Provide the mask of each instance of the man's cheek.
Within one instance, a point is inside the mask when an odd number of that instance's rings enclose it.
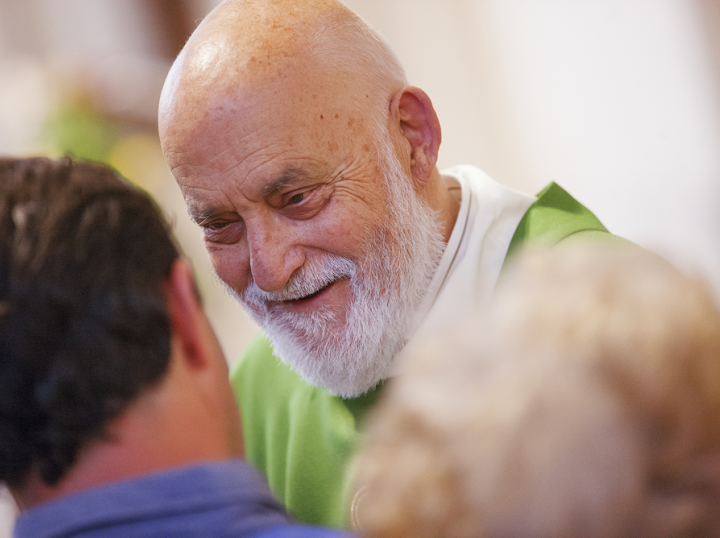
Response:
[[[242,265],[236,262],[232,258],[217,252],[213,252],[209,251],[211,264],[217,277],[229,288],[238,295],[242,295],[250,283],[251,279],[250,271],[242,267]]]

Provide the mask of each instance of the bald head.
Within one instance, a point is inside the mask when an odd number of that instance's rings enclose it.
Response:
[[[401,273],[422,293],[454,224],[458,207],[435,165],[441,137],[439,122],[428,96],[420,89],[407,86],[403,70],[385,42],[356,15],[335,0],[227,0],[208,16],[194,33],[172,68],[161,97],[159,129],[164,154],[188,206],[190,215],[200,227],[216,273],[264,328],[282,326],[273,343],[290,342],[279,355],[288,362],[326,365],[332,376],[305,375],[305,379],[343,395],[358,394],[377,383],[393,356],[378,360],[377,348],[391,355],[404,341],[406,320],[413,318],[415,305],[402,303],[410,285],[378,281],[372,290],[358,287],[373,274]],[[384,300],[389,319],[400,320],[391,328],[379,314],[360,319],[378,290],[398,289],[395,314]],[[289,327],[278,320],[282,312],[303,321],[306,313],[321,312],[324,316],[313,329]],[[357,339],[353,326],[376,326],[377,337],[364,337],[367,347],[344,345]],[[295,286],[306,270],[323,277]],[[396,244],[394,259],[374,246]],[[378,266],[384,259],[394,263],[392,271],[379,271]],[[401,205],[417,219],[399,219]],[[254,289],[258,302],[247,301],[246,291]],[[328,360],[317,360],[316,352],[328,349]],[[329,342],[323,335],[341,335]],[[331,359],[343,355],[343,364]]]
[[[292,99],[291,92],[279,95],[275,87],[277,82],[293,83],[313,79],[315,87],[327,85],[332,88],[332,93],[347,99],[357,112],[376,114],[386,112],[392,95],[406,84],[404,71],[386,42],[359,17],[340,3],[333,0],[313,0],[302,2],[295,0],[226,0],[205,18],[191,37],[173,66],[162,94],[159,114],[161,138],[178,126],[202,121],[209,109],[228,98],[242,99],[245,92],[266,90],[274,92],[277,99]]]

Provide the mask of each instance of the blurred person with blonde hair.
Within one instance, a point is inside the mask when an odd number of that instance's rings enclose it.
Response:
[[[639,249],[581,248],[523,253],[500,282],[492,309],[448,330],[446,338],[406,352],[401,375],[393,380],[371,418],[367,445],[358,462],[358,490],[352,516],[357,526],[370,537],[410,536],[425,537],[531,536],[535,537],[720,536],[720,314],[706,284],[684,276],[661,260]],[[486,325],[482,333],[470,329]]]

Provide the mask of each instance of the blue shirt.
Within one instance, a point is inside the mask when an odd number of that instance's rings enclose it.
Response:
[[[348,534],[339,531],[293,524],[284,509],[273,497],[266,483],[257,472],[240,459],[225,462],[205,463],[147,475],[98,487],[42,504],[22,514],[16,524],[14,534],[15,538],[104,537],[148,537],[229,536],[265,538],[349,538]]]

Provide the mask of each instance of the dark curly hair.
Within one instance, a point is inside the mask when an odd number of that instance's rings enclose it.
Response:
[[[170,325],[163,286],[179,253],[162,212],[147,194],[127,182],[111,169],[98,163],[78,162],[66,157],[54,161],[46,158],[0,159],[0,480],[12,487],[20,486],[29,473],[36,470],[47,484],[56,484],[74,463],[81,448],[91,441],[105,437],[105,426],[142,392],[160,381],[168,367],[170,351]]]

